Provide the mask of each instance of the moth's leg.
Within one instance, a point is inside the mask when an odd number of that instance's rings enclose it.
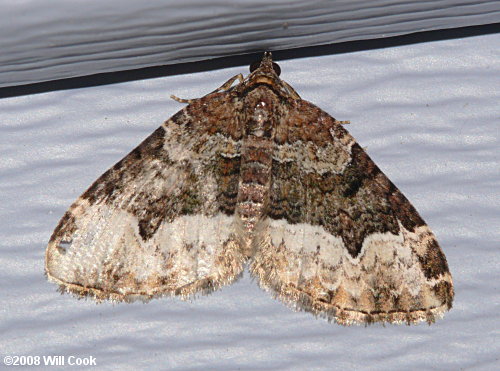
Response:
[[[241,73],[231,78],[221,86],[210,93],[208,94],[211,94],[222,91],[226,91],[230,89],[230,88],[234,82],[234,81],[239,80],[239,83],[243,83],[244,79],[243,75]],[[190,104],[197,99],[183,99],[178,97],[174,95],[171,95],[170,98],[177,101],[181,103],[186,103]]]
[[[284,84],[289,91],[289,92],[295,100],[296,99],[301,99],[301,97],[299,95],[289,84],[282,80],[281,82]]]
[[[170,98],[180,103],[185,103],[190,104],[196,99],[183,99],[178,97],[174,95],[170,95]]]
[[[335,118],[335,122],[342,125],[350,124],[352,123],[348,120],[343,121],[339,120],[336,120]]]
[[[238,80],[240,84],[241,83],[244,81],[244,78],[242,74],[241,73],[231,78],[226,82],[218,88],[211,93],[213,93],[222,91],[226,91],[230,89],[235,80]]]

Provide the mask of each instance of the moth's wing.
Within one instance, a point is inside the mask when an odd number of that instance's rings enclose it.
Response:
[[[259,280],[262,287],[272,291],[282,300],[296,307],[344,324],[379,322],[402,322],[413,323],[424,320],[431,322],[451,307],[454,293],[451,277],[446,260],[433,234],[412,205],[374,163],[343,127],[327,114],[308,102],[299,100],[277,132],[275,153],[272,168],[272,181],[267,227],[256,242],[258,248],[250,269]]]
[[[128,155],[100,177],[67,211],[54,231],[46,251],[46,272],[49,279],[59,284],[61,288],[81,296],[117,300],[147,299],[164,294],[187,296],[197,292],[209,292],[236,279],[242,271],[246,258],[234,236],[232,226],[239,174],[239,143],[237,139],[238,123],[233,121],[229,93],[216,93],[197,100],[172,117]]]

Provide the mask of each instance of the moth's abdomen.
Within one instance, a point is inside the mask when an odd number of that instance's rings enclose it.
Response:
[[[242,222],[246,232],[253,232],[256,224],[261,218],[267,206],[269,197],[269,191],[271,180],[271,172],[273,143],[269,138],[253,136],[248,136],[243,143],[241,151],[241,160],[240,177],[237,201],[236,213]]]

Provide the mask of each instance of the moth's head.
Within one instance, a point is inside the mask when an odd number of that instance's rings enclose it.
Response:
[[[280,66],[272,60],[272,53],[270,52],[265,52],[263,56],[262,60],[253,62],[250,66],[250,72],[252,73],[257,70],[262,73],[271,74],[275,74],[273,75],[279,76],[281,72]]]
[[[296,92],[285,82],[279,78],[281,71],[279,65],[273,62],[271,52],[265,52],[261,60],[253,63],[250,67],[250,75],[247,76],[243,85],[246,89],[266,85],[270,87],[274,92],[283,97],[295,99],[300,98]]]

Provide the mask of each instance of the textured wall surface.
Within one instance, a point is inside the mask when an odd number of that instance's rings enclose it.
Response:
[[[162,0],[140,1],[130,0],[112,1],[90,0],[34,0],[18,1],[0,0],[0,86],[19,85],[98,73],[208,59],[216,57],[268,50],[287,49],[315,45],[392,36],[422,31],[484,24],[498,22],[500,18],[500,2],[491,0],[460,0],[412,1],[381,0],[361,1],[343,0],[205,1],[196,0],[172,1]]]
[[[295,313],[259,289],[247,274],[233,285],[188,303],[170,297],[145,304],[97,304],[57,293],[55,285],[48,283],[43,274],[45,245],[60,218],[71,203],[99,176],[184,105],[167,98],[171,94],[190,99],[204,95],[247,68],[235,68],[110,85],[0,99],[0,370],[4,355],[59,355],[97,358],[97,370],[177,369],[181,370],[499,370],[500,338],[499,288],[500,194],[500,118],[497,111],[500,98],[500,34],[336,55],[282,61],[282,78],[293,86],[299,94],[341,120],[352,120],[347,128],[392,181],[401,189],[435,232],[448,260],[457,292],[453,310],[434,325],[402,326],[339,327],[304,313]],[[56,370],[76,370],[68,365]]]

